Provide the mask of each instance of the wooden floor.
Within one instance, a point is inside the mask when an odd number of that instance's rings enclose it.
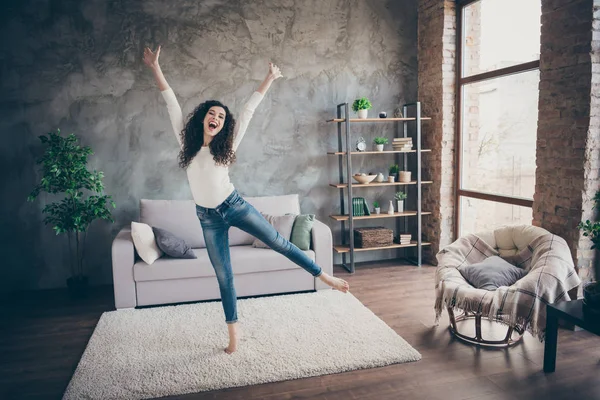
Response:
[[[348,280],[353,294],[422,354],[423,359],[418,362],[290,381],[173,397],[180,399],[458,399],[600,399],[600,338],[584,331],[560,330],[556,373],[546,374],[542,373],[543,345],[529,335],[521,344],[508,350],[487,350],[464,344],[449,335],[446,315],[438,327],[434,327],[434,268],[382,264],[370,267],[361,267],[353,276],[337,268],[336,274]],[[14,298],[0,306],[0,399],[58,399],[62,396],[99,318],[103,312],[114,309],[111,287],[93,288],[88,300],[76,302],[69,301],[64,291],[47,291]]]

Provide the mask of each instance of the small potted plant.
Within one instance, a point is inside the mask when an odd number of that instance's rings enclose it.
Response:
[[[366,97],[363,97],[359,99],[356,99],[353,103],[352,107],[353,111],[358,113],[358,118],[361,119],[366,119],[368,114],[368,109],[369,109],[373,108],[370,102]]]
[[[394,182],[395,179],[399,171],[399,166],[396,164],[392,164],[389,168],[389,177],[392,180],[388,179],[389,182]]]
[[[376,146],[377,151],[383,151],[385,143],[386,144],[388,144],[388,139],[385,137],[377,137],[373,139]]]
[[[373,204],[375,214],[380,214],[380,205],[378,201],[374,201]]]
[[[401,191],[397,192],[396,191],[395,197],[397,204],[398,212],[404,212],[404,200],[406,199],[407,195],[407,194]]]
[[[593,264],[594,276],[592,281],[583,285],[584,304],[595,311],[600,311],[600,254],[597,253]],[[584,236],[589,237],[592,242],[592,246],[591,249],[600,250],[600,221],[591,222],[589,219],[584,222],[581,222],[578,226],[582,231]],[[600,210],[600,191],[595,194],[594,201],[596,211]]]

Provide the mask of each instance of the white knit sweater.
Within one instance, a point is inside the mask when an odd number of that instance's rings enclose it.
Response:
[[[221,204],[233,191],[234,187],[229,178],[229,170],[227,166],[217,165],[214,160],[209,148],[202,146],[186,170],[193,198],[196,204],[208,208],[214,208]],[[233,150],[236,151],[245,133],[249,123],[257,106],[263,100],[263,95],[258,92],[254,92],[243,108],[236,122]],[[181,147],[182,146],[180,134],[184,127],[183,114],[180,106],[172,89],[170,88],[161,92],[166,103],[174,133]]]

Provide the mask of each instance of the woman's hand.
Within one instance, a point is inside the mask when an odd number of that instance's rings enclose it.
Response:
[[[161,46],[159,45],[155,53],[150,48],[146,47],[144,51],[144,55],[143,60],[146,65],[151,68],[159,90],[164,91],[170,88],[164,76],[160,67],[158,59],[160,54]]]
[[[275,80],[281,77],[282,77],[281,71],[280,71],[279,67],[274,64],[270,62],[269,65],[269,70],[268,77],[272,79],[273,80]]]
[[[146,65],[151,68],[155,68],[159,66],[159,61],[158,61],[160,53],[161,48],[160,44],[155,52],[151,52],[153,51],[149,48],[147,46],[144,51],[144,56],[143,60]]]

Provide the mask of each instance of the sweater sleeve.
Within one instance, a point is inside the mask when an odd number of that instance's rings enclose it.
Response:
[[[257,106],[259,105],[263,98],[263,95],[258,92],[254,92],[247,102],[245,104],[243,108],[235,128],[235,136],[233,144],[233,150],[235,151],[239,145],[246,132],[247,128]]]
[[[182,146],[180,134],[184,127],[182,110],[171,87],[161,92],[166,104],[173,130],[180,147]]]

